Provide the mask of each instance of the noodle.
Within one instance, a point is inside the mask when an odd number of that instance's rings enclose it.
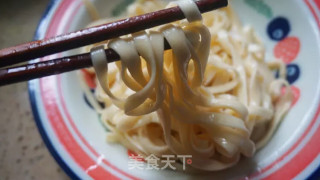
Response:
[[[104,123],[110,131],[107,138],[108,142],[117,142],[139,154],[146,156],[152,154],[159,156],[166,154],[185,154],[192,155],[192,167],[201,170],[214,171],[225,169],[234,165],[238,162],[241,156],[251,157],[257,149],[261,148],[269,141],[277,127],[290,107],[292,96],[288,82],[284,78],[286,71],[285,66],[279,61],[267,63],[264,56],[265,50],[261,41],[255,34],[253,29],[248,26],[243,27],[233,12],[229,7],[204,14],[202,18],[194,2],[190,1],[177,2],[189,21],[181,21],[108,41],[91,49],[92,60],[99,84],[96,90],[96,99],[100,102],[104,103],[105,107],[97,109]],[[129,15],[141,13],[141,9],[146,3],[151,7],[156,7],[161,3],[156,1],[142,1],[129,6]],[[120,55],[121,61],[107,64],[107,58],[103,50],[104,46],[113,49]],[[164,42],[165,38],[173,50],[164,51]],[[277,80],[273,74],[273,70],[280,70],[280,76]],[[282,87],[286,87],[285,93],[281,94]]]

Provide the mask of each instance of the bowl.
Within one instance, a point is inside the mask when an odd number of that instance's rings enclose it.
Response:
[[[282,59],[288,66],[287,78],[291,85],[295,99],[291,109],[268,144],[251,158],[244,158],[235,166],[229,169],[217,172],[188,173],[183,171],[163,170],[129,169],[129,164],[133,153],[119,144],[110,144],[106,142],[106,135],[107,131],[101,123],[97,114],[90,106],[85,98],[77,72],[72,72],[30,81],[29,86],[30,99],[36,123],[45,143],[55,159],[72,179],[164,179],[170,177],[170,179],[276,179],[280,178],[289,179],[302,179],[319,177],[320,151],[320,120],[319,116],[320,110],[320,30],[320,0],[270,0],[266,1],[258,0],[234,0],[230,2],[244,24],[251,24],[264,41],[267,49],[266,58],[276,57]],[[84,28],[91,21],[81,0],[72,0],[64,1],[52,0],[39,25],[35,39],[46,38]],[[97,0],[93,1],[103,17],[109,17],[121,13],[133,0],[110,1]],[[54,55],[36,60],[41,61],[69,55],[76,51],[72,51]]]

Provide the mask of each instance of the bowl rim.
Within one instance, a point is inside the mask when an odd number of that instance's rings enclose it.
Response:
[[[34,87],[35,81],[36,80],[32,80],[28,82],[28,87],[29,99],[31,106],[32,111],[37,128],[47,148],[55,160],[58,164],[68,176],[72,179],[81,179],[72,169],[71,167],[67,165],[66,161],[61,157],[55,147],[51,142],[47,133],[42,123],[36,100],[36,96],[35,98],[37,92]],[[55,11],[55,6],[61,1],[59,0],[49,0],[49,2],[45,10],[40,19],[38,24],[34,35],[33,40],[39,40],[40,37],[43,30],[42,31],[42,26],[47,26],[48,24],[48,20],[50,13],[50,12]]]

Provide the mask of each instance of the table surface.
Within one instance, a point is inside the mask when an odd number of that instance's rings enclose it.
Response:
[[[49,152],[44,144],[36,126],[32,113],[28,94],[27,83],[20,83],[18,84],[0,87],[0,179],[7,180],[30,179],[43,180],[41,179],[52,180],[70,179],[58,165]],[[11,0],[9,1],[0,1],[0,49],[32,40],[36,27],[50,0]]]

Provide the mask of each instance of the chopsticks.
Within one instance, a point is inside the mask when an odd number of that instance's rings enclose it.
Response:
[[[0,69],[0,86],[21,82],[52,75],[59,74],[66,72],[68,72],[79,69],[86,68],[93,66],[92,64],[90,52],[82,54],[66,57],[51,60],[30,64],[20,66],[11,68],[4,69]],[[112,49],[104,49],[109,63],[116,61],[120,59],[119,55]],[[171,48],[165,40],[165,51]]]
[[[29,60],[76,48],[129,34],[137,32],[157,26],[180,20],[185,18],[183,13],[180,8],[178,6],[149,13],[139,16],[129,18],[106,24],[85,29],[47,39],[35,41],[0,50],[0,68],[1,68],[18,63],[25,62]],[[17,67],[2,69],[0,71],[0,85],[4,85],[24,81],[42,77],[71,71],[92,66],[90,55],[90,53],[61,58],[32,64],[24,65]],[[213,10],[227,6],[228,4],[228,0],[202,0],[198,1],[195,1],[201,13],[207,12]],[[106,53],[109,59],[114,61],[119,60],[119,56],[112,49],[107,49]],[[168,49],[171,47],[165,47]]]

